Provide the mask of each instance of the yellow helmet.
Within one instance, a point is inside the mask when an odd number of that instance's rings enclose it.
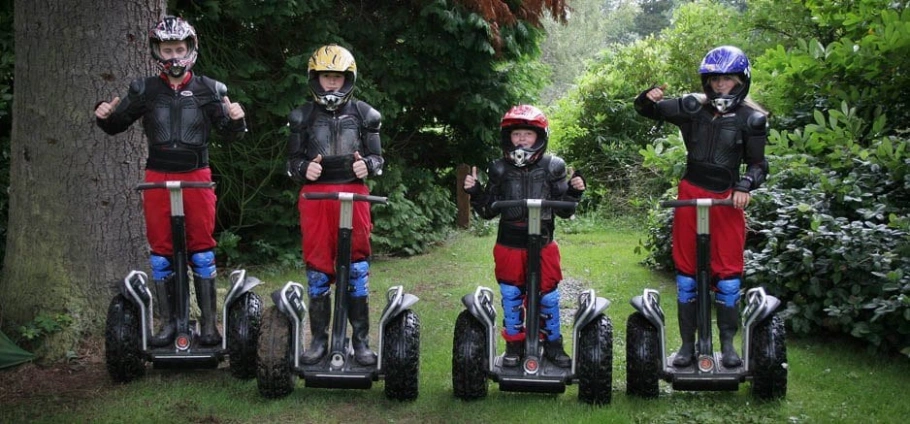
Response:
[[[310,90],[313,95],[315,102],[324,106],[329,110],[334,110],[349,100],[353,92],[357,74],[356,63],[352,54],[346,49],[335,44],[330,44],[318,48],[311,56],[308,62],[308,82]],[[345,81],[341,89],[337,91],[328,92],[324,90],[319,82],[319,72],[333,72],[344,73]]]

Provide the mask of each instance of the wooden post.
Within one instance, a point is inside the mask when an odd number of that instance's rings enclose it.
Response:
[[[456,169],[456,185],[455,189],[457,202],[457,212],[456,225],[460,228],[469,228],[471,219],[470,196],[463,191],[464,180],[472,168],[465,164],[459,164]]]

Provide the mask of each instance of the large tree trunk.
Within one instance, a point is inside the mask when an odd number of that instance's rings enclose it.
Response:
[[[97,102],[124,95],[131,80],[154,71],[148,50],[147,32],[167,7],[165,0],[17,0],[14,5],[15,63],[7,251],[0,286],[0,312],[5,324],[29,322],[39,315],[67,314],[75,320],[73,326],[44,340],[38,352],[53,360],[73,348],[81,336],[100,329],[112,294],[112,282],[122,279],[130,269],[145,269],[147,250],[139,194],[132,188],[140,181],[145,155],[145,141],[138,124],[126,132],[112,138],[96,127],[93,110]]]

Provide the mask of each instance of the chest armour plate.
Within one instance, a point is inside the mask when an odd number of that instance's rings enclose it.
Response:
[[[691,135],[686,138],[689,142],[687,147],[690,161],[714,164],[730,169],[736,169],[742,159],[742,153],[743,143],[742,132],[735,114],[729,114],[712,119],[704,114],[700,114],[698,120],[694,122]]]
[[[508,165],[503,176],[504,180],[501,186],[501,194],[503,200],[536,199],[549,199],[552,191],[549,182],[549,174],[546,168],[540,165],[546,161],[542,161],[524,168],[518,168]],[[527,211],[523,208],[509,208],[501,212],[501,219],[508,221],[521,221],[527,219]],[[552,220],[552,213],[550,209],[546,208],[541,210],[541,220]]]
[[[182,90],[175,92],[169,89],[154,93],[148,99],[150,113],[145,115],[143,122],[148,138],[148,142],[152,145],[185,145],[195,147],[202,147],[206,145],[210,129],[202,107],[212,100],[211,94],[204,93],[202,85],[191,83]],[[194,94],[194,89],[201,91]]]
[[[347,112],[350,108],[346,109],[335,116],[320,112],[313,122],[307,129],[309,146],[307,146],[308,159],[315,158],[317,154],[321,154],[325,157],[347,155],[351,155],[356,151],[363,150],[360,146],[360,126],[359,118],[354,114]]]

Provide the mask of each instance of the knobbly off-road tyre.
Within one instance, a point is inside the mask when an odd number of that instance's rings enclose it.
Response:
[[[385,396],[390,399],[402,401],[409,401],[414,400],[418,397],[419,391],[420,326],[419,317],[411,310],[405,310],[387,323],[384,329],[382,350],[383,360],[382,366],[385,373]]]
[[[293,391],[296,383],[295,375],[292,371],[292,350],[291,324],[286,316],[279,311],[276,306],[272,306],[267,309],[263,315],[261,323],[258,346],[256,373],[258,389],[261,395],[267,398],[278,398],[286,396]]]
[[[488,345],[489,341],[484,327],[469,311],[462,311],[456,321],[454,335],[452,361],[452,381],[455,397],[464,400],[472,400],[484,398],[488,393],[487,371],[489,367]]]
[[[765,401],[781,399],[786,396],[788,375],[786,345],[786,332],[783,319],[775,314],[760,322],[755,326],[751,335],[750,348],[750,368],[753,373],[751,389],[754,398]]]
[[[259,338],[262,316],[262,300],[258,295],[252,292],[247,292],[235,300],[231,305],[228,311],[228,321],[226,325],[228,334],[227,345],[230,362],[230,369],[233,376],[240,379],[251,379],[257,376],[257,359]]]
[[[627,394],[643,398],[657,398],[659,394],[659,382],[662,363],[660,345],[660,336],[657,328],[640,313],[636,312],[629,316],[627,323],[626,346],[627,363],[626,367],[627,383]]]
[[[129,382],[144,375],[146,370],[145,360],[141,347],[142,338],[141,331],[141,317],[136,306],[122,295],[118,294],[110,302],[107,314],[105,329],[105,355],[106,367],[111,377],[115,382],[122,383]]]
[[[576,373],[579,385],[578,396],[579,401],[595,405],[605,405],[610,403],[612,398],[613,329],[611,320],[606,315],[602,315],[583,327],[579,335],[578,344],[576,348]]]

